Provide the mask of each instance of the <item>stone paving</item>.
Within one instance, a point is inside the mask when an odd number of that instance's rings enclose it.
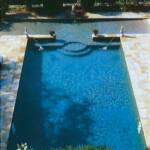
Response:
[[[130,37],[122,38],[122,46],[124,50],[124,53],[131,81],[134,94],[140,117],[142,124],[145,137],[147,145],[150,147],[150,35],[137,35],[135,38],[134,36]]]
[[[148,12],[86,12],[84,17],[87,19],[99,19],[101,20],[106,19],[110,20],[115,19],[119,20],[128,19],[150,19],[150,11]],[[64,13],[48,16],[39,15],[33,12],[27,12],[17,13],[7,12],[5,18],[8,20],[13,20],[20,21],[18,20],[25,21],[30,20],[34,21],[41,20],[54,20],[52,19],[59,20],[70,19],[74,19],[74,14],[73,16],[71,10],[68,11],[64,12]]]
[[[0,134],[1,142],[0,149],[5,150],[8,138],[12,117],[16,98],[20,77],[23,61],[25,49],[27,43],[27,39],[23,36],[0,36],[0,55],[4,57],[4,63],[0,73],[0,84],[2,85],[0,91]],[[149,44],[150,35],[144,35],[131,35],[130,36],[121,38],[122,45],[124,52],[125,57],[128,68],[133,89],[141,120],[146,141],[147,145],[150,146],[150,66],[150,42]]]
[[[149,12],[145,13],[147,12],[137,12],[139,13],[135,12],[137,13],[133,12],[107,12],[93,13],[87,12],[86,15],[88,18],[93,18],[91,19],[99,18],[104,19],[108,18],[106,19],[111,19],[115,18],[116,20],[116,18],[121,19],[132,19],[130,18],[134,19],[137,18],[135,19],[142,18],[146,18],[144,19],[148,18],[146,19],[150,18],[150,14]]]
[[[1,150],[5,150],[8,137],[13,113],[14,109],[15,102],[18,88],[19,84],[20,77],[23,61],[25,49],[27,41],[25,37],[21,36],[1,36],[0,39],[0,56],[3,56],[3,63],[2,67],[0,71],[0,140],[1,138],[0,148]]]

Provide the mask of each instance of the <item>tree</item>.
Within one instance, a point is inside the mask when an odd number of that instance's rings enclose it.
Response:
[[[32,6],[32,0],[26,0],[26,6],[29,8],[33,7]]]
[[[81,2],[82,6],[86,9],[89,9],[93,7],[95,2],[95,0],[81,0]]]
[[[43,4],[44,8],[52,12],[61,10],[63,5],[63,0],[43,0]]]
[[[8,7],[7,0],[0,0],[0,18],[4,15],[6,10],[7,10]]]

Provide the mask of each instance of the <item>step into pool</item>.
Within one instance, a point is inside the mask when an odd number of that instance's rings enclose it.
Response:
[[[29,40],[26,50],[21,77],[16,102],[8,143],[7,150],[15,150],[18,144],[27,143],[28,147],[37,150],[48,150],[52,148],[64,148],[70,145],[74,147],[89,145],[96,148],[102,146],[104,146],[112,150],[145,150],[145,143],[141,127],[139,130],[140,121],[127,69],[122,49],[119,41],[110,42],[108,41],[93,42],[86,44],[77,40],[74,42],[68,40],[59,40],[55,43],[49,43],[47,39],[40,41]]]

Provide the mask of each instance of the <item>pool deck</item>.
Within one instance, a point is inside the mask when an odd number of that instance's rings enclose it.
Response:
[[[0,149],[5,150],[12,118],[16,97],[19,84],[24,55],[25,50],[27,42],[26,36],[4,36],[0,36],[0,55],[4,57],[4,63],[0,74],[0,78],[2,82],[1,90],[0,95],[0,132],[1,144]],[[150,44],[149,40],[150,38],[150,34],[143,34],[136,35],[138,34],[134,34],[129,36],[121,38],[122,45],[131,80],[132,86],[136,100],[137,105],[141,120],[146,141],[148,147],[150,147],[150,66]]]
[[[75,19],[83,21],[87,21],[102,20],[133,20],[150,19],[150,11],[146,12],[112,12],[96,12],[98,11],[92,12],[86,12],[84,16],[85,17],[79,18],[75,18],[71,13],[71,11],[62,13],[60,15],[59,13],[54,15],[49,16],[47,15],[41,15],[37,14],[34,12],[28,12],[29,11],[20,13],[7,12],[5,17],[4,20],[11,21],[21,22],[22,21],[51,21],[49,22],[56,21],[61,22],[61,19],[64,23],[64,20],[69,21],[69,20],[71,21]]]
[[[140,36],[132,37],[121,38],[122,45],[124,52],[125,57],[127,66],[131,81],[134,94],[140,117],[143,128],[144,133],[147,145],[150,147],[150,40],[150,35],[142,35],[144,36],[138,35]]]
[[[137,12],[139,13],[135,12],[103,12],[97,13],[97,12],[95,13],[87,12],[86,15],[88,18],[93,18],[93,19],[97,18],[101,18],[114,19],[112,18],[120,19],[118,18],[125,19],[138,19],[142,18],[145,19],[149,19],[150,17],[150,13],[148,12]]]

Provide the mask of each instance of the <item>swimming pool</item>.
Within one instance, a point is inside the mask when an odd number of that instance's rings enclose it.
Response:
[[[9,35],[7,34],[14,35],[22,35],[24,31],[24,29],[26,26],[30,33],[35,34],[45,34],[49,33],[49,30],[55,30],[58,35],[62,34],[65,30],[65,34],[70,32],[66,32],[67,30],[72,32],[73,31],[74,33],[74,29],[79,35],[82,31],[86,31],[87,33],[91,33],[92,30],[96,28],[96,29],[100,30],[101,33],[105,33],[109,34],[112,33],[116,34],[120,32],[120,29],[122,25],[125,27],[125,31],[126,33],[135,34],[145,34],[150,33],[150,19],[146,19],[144,20],[139,20],[113,21],[106,21],[88,22],[82,23],[81,21],[80,23],[76,22],[70,23],[69,21],[65,23],[62,21],[59,23],[46,22],[42,21],[43,22],[38,21],[32,22],[10,22],[12,21],[6,22],[8,21],[2,22],[0,24],[0,35]]]
[[[68,145],[76,146],[85,145],[99,146],[104,145],[113,150],[145,150],[145,143],[142,131],[138,132],[139,119],[131,86],[124,58],[122,49],[118,40],[94,42],[87,38],[87,33],[83,31],[82,36],[78,34],[68,34],[68,36],[61,34],[61,38],[55,43],[51,43],[47,40],[29,41],[26,52],[20,82],[11,129],[8,144],[8,150],[11,150],[15,149],[17,144],[27,142],[29,146],[36,150],[47,150],[53,147],[65,147]],[[43,51],[39,51],[39,44],[43,47]]]

